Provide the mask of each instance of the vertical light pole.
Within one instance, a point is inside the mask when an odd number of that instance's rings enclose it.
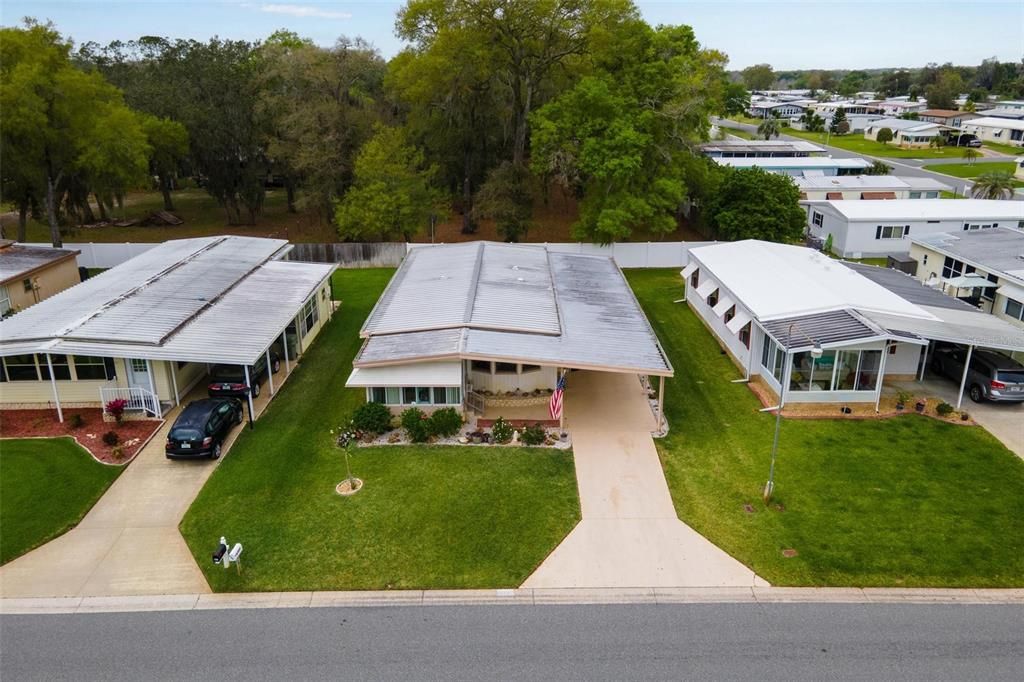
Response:
[[[781,422],[781,412],[783,405],[783,398],[787,391],[785,385],[780,382],[779,404],[776,408],[776,418],[770,462],[769,478],[765,485],[763,492],[763,500],[765,504],[770,503],[774,490],[774,476]],[[792,355],[790,351],[792,334],[797,323],[791,323],[788,328],[785,361],[783,366],[782,381],[787,382],[791,373]],[[803,335],[814,343],[809,353],[814,360],[822,357],[823,351],[820,344],[804,334]]]

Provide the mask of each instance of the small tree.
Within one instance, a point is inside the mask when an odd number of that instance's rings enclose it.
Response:
[[[822,250],[826,253],[831,254],[833,247],[833,236],[830,232],[827,236]]]
[[[734,169],[726,167],[718,190],[715,194],[711,211],[711,219],[719,237],[728,240],[758,239],[783,243],[791,243],[800,239],[806,224],[806,214],[799,204],[799,190],[789,177],[767,172],[760,168]]]
[[[834,113],[832,119],[830,126],[830,130],[832,134],[843,134],[849,130],[849,124],[846,115],[845,109],[842,107],[838,107]],[[845,130],[840,129],[843,124],[845,124]]]
[[[507,242],[517,242],[525,236],[532,222],[532,203],[533,199],[532,178],[529,171],[525,166],[504,162],[489,173],[487,179],[476,195],[474,207],[474,216],[478,218],[491,218],[495,220],[499,234]]]
[[[994,200],[1012,198],[1014,190],[1014,179],[1010,172],[1003,171],[991,171],[979,175],[971,189],[971,196],[975,198]]]
[[[764,119],[758,127],[757,133],[762,136],[765,140],[769,140],[774,137],[779,137],[781,126],[778,114],[772,112],[772,115]]]
[[[844,120],[836,126],[835,134],[843,135],[850,132],[850,125],[849,121]]]
[[[894,139],[893,132],[890,128],[886,127],[882,127],[878,132],[876,136],[876,140],[884,145],[890,142]]]
[[[937,149],[944,147],[946,143],[946,139],[941,135],[935,135],[930,139],[929,143],[929,147]]]
[[[120,424],[122,421],[124,413],[128,405],[128,401],[124,399],[115,399],[106,403],[105,408],[106,412],[114,418],[116,423]]]
[[[892,168],[884,162],[876,159],[864,172],[865,175],[887,175],[891,172]]]
[[[973,164],[975,160],[981,155],[976,149],[969,147],[964,149],[962,156],[969,164]]]

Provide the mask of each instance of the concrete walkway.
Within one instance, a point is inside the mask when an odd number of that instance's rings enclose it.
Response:
[[[995,403],[989,402],[975,403],[965,394],[960,408],[970,414],[973,420],[987,430],[1018,456],[1024,459],[1024,403]],[[955,406],[957,402],[959,385],[950,380],[935,376],[929,372],[923,382],[912,381],[895,383],[892,389],[901,388],[918,395],[924,395],[937,397]]]
[[[655,421],[636,375],[589,372],[574,372],[569,378],[565,404],[567,428],[572,432],[574,455],[583,519],[522,586],[526,588],[728,587],[748,587],[767,584],[750,570],[678,519],[650,432],[655,428]]]
[[[168,460],[163,452],[166,436],[181,408],[174,408],[166,417],[166,422],[127,468],[77,526],[63,535],[0,568],[0,595],[4,598],[49,597],[106,597],[192,593],[203,594],[211,591],[177,528],[188,508],[219,462],[210,460]],[[255,401],[257,415],[262,413],[270,399],[268,389]],[[200,384],[181,404],[206,396],[205,385]],[[244,425],[233,429],[225,446],[225,454],[243,429]],[[275,384],[285,378],[283,370],[275,378]]]

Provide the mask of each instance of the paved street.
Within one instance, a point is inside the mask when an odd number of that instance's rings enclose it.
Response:
[[[945,162],[954,163],[963,163],[963,160],[899,159],[867,156],[836,147],[821,144],[815,142],[827,150],[829,155],[836,158],[864,158],[870,161],[880,160],[894,167],[892,175],[907,177],[924,177],[934,179],[951,187],[961,195],[965,194],[973,183],[972,182],[958,178],[921,169],[922,165]],[[743,130],[750,133],[756,132],[757,127],[749,124],[721,119],[712,119],[716,124],[720,124],[724,129],[733,128]],[[1010,161],[1013,157],[986,157],[975,160],[978,164]],[[800,138],[783,134],[777,139],[807,141]],[[1024,193],[1018,191],[1014,198],[1024,201]]]
[[[773,604],[760,606],[708,604],[671,606],[419,607],[290,609],[76,615],[8,616],[2,619],[0,675],[6,682],[25,680],[101,679],[108,680],[173,679],[615,679],[834,679],[979,680],[1018,679],[1024,666],[1024,608],[1018,606]]]
[[[767,585],[751,570],[678,519],[651,433],[657,427],[644,390],[634,374],[578,371],[569,375],[565,405],[567,427],[572,433],[575,465],[583,519],[522,585],[527,588],[688,587]]]

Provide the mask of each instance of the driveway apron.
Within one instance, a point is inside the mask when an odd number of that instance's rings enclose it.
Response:
[[[691,587],[768,585],[749,569],[678,519],[651,434],[656,424],[644,391],[635,375],[576,371],[569,376],[565,405],[567,426],[572,434],[575,463],[583,519],[522,586],[527,588]]]

